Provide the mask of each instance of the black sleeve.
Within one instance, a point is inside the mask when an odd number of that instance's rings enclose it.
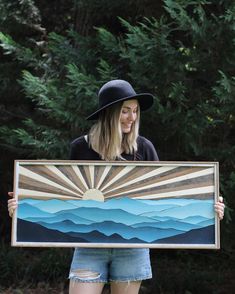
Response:
[[[76,151],[76,149],[73,143],[70,144],[70,148],[69,159],[72,160],[77,160]]]
[[[159,158],[155,148],[151,141],[143,137],[139,136],[138,139],[137,144],[138,142],[138,149],[137,153],[138,153],[139,160],[146,161],[159,161]]]
[[[70,152],[69,159],[72,160],[101,160],[101,159],[98,153],[97,153],[92,149],[89,146],[84,136],[83,136],[74,140],[71,144],[70,148]]]
[[[82,156],[84,154],[85,146],[86,143],[84,139],[84,136],[83,136],[81,137],[80,137],[71,142],[70,146],[70,150],[69,159],[72,160],[81,160],[83,159]]]

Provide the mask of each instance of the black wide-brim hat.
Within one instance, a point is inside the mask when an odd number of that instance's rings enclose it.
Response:
[[[88,120],[94,120],[98,119],[101,112],[105,109],[114,104],[127,100],[134,99],[138,100],[139,106],[140,106],[140,110],[143,111],[149,109],[153,104],[153,95],[152,95],[148,93],[143,93],[137,94],[129,82],[122,80],[111,80],[103,85],[99,91],[98,96],[99,102],[99,106],[97,110],[86,118]]]

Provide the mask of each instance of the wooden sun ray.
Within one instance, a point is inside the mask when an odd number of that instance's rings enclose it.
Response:
[[[21,190],[21,186],[25,190],[34,190],[34,188],[41,191],[43,194],[44,190],[46,192],[53,191],[53,189],[57,195],[57,193],[62,194],[68,196],[77,196],[75,195],[81,196],[78,191],[76,192],[75,192],[70,189],[68,189],[62,185],[58,184],[55,182],[45,177],[40,175],[40,171],[34,172],[21,166],[20,168],[19,187],[19,195],[23,195],[22,191]]]
[[[164,193],[164,198],[168,197],[172,197],[172,192],[174,192],[176,197],[176,195],[180,195],[179,196],[185,195],[184,191],[192,192],[199,191],[199,190],[196,189],[204,190],[204,196],[205,194],[213,192],[211,189],[207,190],[207,188],[213,187],[210,182],[205,182],[200,185],[200,187],[199,188],[197,183],[193,184],[188,184],[184,185],[180,184],[180,185],[173,186],[170,188],[159,187],[151,188],[146,188],[139,190],[134,189],[127,192],[122,192],[115,194],[106,194],[105,197],[106,199],[110,198],[119,197],[124,197],[127,195],[132,198],[139,198],[139,196],[146,195],[150,195],[154,196],[155,194],[155,198],[159,198],[158,194],[159,195]],[[189,196],[195,195],[193,194],[189,194]],[[209,198],[205,196],[204,198]]]
[[[29,198],[41,199],[44,200],[51,199],[55,198],[63,200],[75,200],[80,199],[81,201],[83,197],[81,196],[73,196],[72,194],[70,195],[65,195],[61,193],[60,194],[56,194],[56,192],[50,193],[48,193],[40,191],[30,190],[24,189],[20,189],[18,196],[20,199]]]
[[[76,182],[79,187],[84,191],[85,191],[90,188],[87,185],[86,181],[85,181],[81,172],[81,171],[78,166],[73,165],[72,168],[76,174],[78,178],[77,182]],[[69,168],[71,168],[70,166]]]
[[[100,187],[100,190],[103,191],[104,191],[106,187],[108,187],[113,184],[113,183],[118,181],[119,179],[123,179],[123,177],[125,177],[136,167],[132,166],[115,166],[113,167],[112,167],[109,173],[105,179]]]
[[[143,176],[142,178],[135,183],[131,184],[127,182],[124,186],[119,186],[119,188],[117,189],[105,192],[104,195],[109,196],[110,198],[111,195],[116,196],[122,194],[120,193],[125,193],[129,194],[131,192],[144,190],[142,189],[152,189],[152,191],[160,186],[165,186],[171,184],[174,188],[176,183],[181,183],[186,180],[190,182],[195,179],[200,178],[199,182],[198,180],[197,181],[197,186],[201,184],[198,183],[200,182],[204,182],[207,178],[206,179],[207,176],[212,174],[213,173],[213,169],[209,168],[210,169],[198,170],[200,171],[190,169],[188,174],[185,174],[185,171],[180,173],[176,172],[174,172],[170,175],[162,176],[158,177],[154,176],[148,177],[148,175]],[[213,176],[211,179],[211,185],[213,182]],[[180,174],[184,173],[184,175],[179,176],[181,175]]]
[[[101,176],[103,175],[104,171],[106,168],[106,166],[97,166],[95,167],[94,176],[94,188],[98,189],[100,181],[101,181]]]
[[[113,165],[104,166],[102,165],[85,165],[80,164],[76,165],[28,165],[20,166],[19,175],[19,196],[24,197],[32,195],[42,198],[48,198],[55,194],[58,198],[71,199],[96,199],[102,201],[117,197],[131,197],[137,199],[154,199],[183,196],[187,197],[192,196],[210,198],[213,192],[213,185],[214,181],[213,172],[213,168],[205,166],[196,167],[171,165],[167,166],[159,166]]]
[[[101,186],[104,180],[108,174],[111,168],[111,166],[106,166],[104,170],[103,171],[102,175],[101,175],[98,183],[96,187],[97,190],[100,190],[100,186]]]
[[[63,174],[65,179],[67,178],[67,182],[70,184],[78,191],[82,194],[86,191],[86,189],[82,183],[79,177],[76,173],[71,167],[65,166],[56,166],[57,169]]]
[[[175,167],[160,167],[154,168],[152,167],[148,169],[141,169],[143,168],[138,166],[133,169],[133,174],[131,171],[130,175],[128,174],[123,177],[113,185],[109,186],[104,190],[101,190],[105,193],[119,189],[128,185],[134,184],[135,185],[141,181],[147,179],[151,180],[152,178],[156,179],[156,176],[161,174],[162,175],[167,173],[173,169],[177,168]]]
[[[190,197],[195,195],[199,195],[203,193],[205,194],[209,193],[208,194],[214,193],[214,186],[209,186],[207,187],[202,187],[190,189],[173,191],[174,192],[165,192],[157,194],[154,194],[150,192],[140,193],[137,194],[139,195],[134,198],[136,199],[158,199],[176,197],[185,197],[183,196]],[[130,192],[130,196],[131,198],[131,194]],[[207,200],[206,196],[204,199],[206,198]]]
[[[35,180],[26,176],[22,175],[20,175],[19,179],[20,183],[19,187],[21,192],[22,189],[26,190],[39,191],[53,194],[53,193],[66,195],[68,196],[73,195],[77,195],[77,193],[67,192],[69,191],[54,186],[47,183],[46,186],[44,182]]]
[[[39,175],[46,179],[51,181],[52,183],[56,183],[62,187],[64,187],[76,193],[78,190],[81,194],[82,192],[74,183],[72,179],[69,179],[68,175],[67,177],[66,177],[61,174],[62,173],[58,174],[60,172],[57,170],[61,168],[58,166],[45,165],[43,166],[37,166],[37,170],[36,174],[34,178],[36,177],[38,181],[38,177],[36,175]],[[26,170],[23,170],[21,174],[23,174],[27,175],[27,170],[26,172],[27,169],[32,172],[35,173],[35,168],[31,166],[30,166],[19,167],[21,168],[25,168]],[[65,169],[61,170],[62,171]]]

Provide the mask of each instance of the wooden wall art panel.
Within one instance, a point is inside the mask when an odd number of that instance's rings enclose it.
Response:
[[[215,249],[219,248],[219,222],[214,211],[214,204],[219,196],[218,177],[218,163],[182,162],[141,162],[67,161],[46,161],[34,160],[30,161],[16,160],[15,164],[14,181],[14,190],[15,196],[18,200],[18,207],[13,217],[12,240],[12,246],[87,247],[111,247],[188,248],[202,248]]]

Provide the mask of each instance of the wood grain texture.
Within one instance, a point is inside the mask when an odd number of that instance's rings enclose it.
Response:
[[[92,164],[88,166],[83,164],[71,165],[28,165],[20,166],[19,177],[19,194],[23,196],[23,192],[31,196],[33,192],[41,197],[50,198],[50,194],[62,195],[66,199],[72,199],[76,198],[81,199],[86,191],[93,189],[97,189],[104,195],[104,199],[127,196],[140,199],[147,199],[148,194],[153,199],[173,197],[192,197],[206,199],[210,199],[214,189],[214,171],[213,167],[203,166],[179,166],[175,165],[169,166],[152,166],[125,165],[121,163],[118,165],[109,165],[105,166]]]

